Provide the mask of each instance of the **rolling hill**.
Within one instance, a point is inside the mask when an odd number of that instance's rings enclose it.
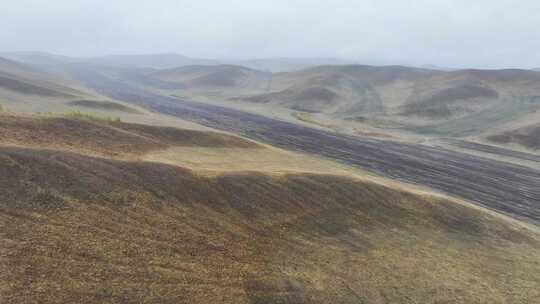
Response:
[[[320,173],[292,172],[268,173],[258,167],[245,172],[217,171],[211,173],[190,169],[188,162],[169,163],[144,162],[145,155],[177,147],[205,148],[218,151],[231,148],[271,153],[268,147],[227,134],[64,117],[25,116],[0,113],[0,184],[3,197],[0,207],[0,292],[4,303],[38,302],[129,303],[425,303],[530,303],[540,296],[536,287],[540,281],[540,236],[537,230],[471,205],[429,195],[421,195],[350,176]]]
[[[42,63],[31,67],[20,64],[24,70],[14,74],[14,62],[10,62],[11,67],[3,70],[0,62],[0,75],[4,89],[5,100],[23,100],[28,95],[79,100],[108,101],[93,91],[90,97],[66,90],[67,86],[86,92],[84,85],[77,83],[66,83],[62,76],[76,78],[71,72],[78,65],[87,67],[101,75],[115,80],[119,80],[158,94],[201,101],[250,110],[320,127],[353,134],[380,134],[380,136],[415,140],[426,137],[459,137],[477,139],[493,135],[491,131],[496,130],[500,133],[514,129],[513,125],[525,125],[530,114],[540,110],[540,74],[530,70],[447,70],[392,66],[343,65],[348,62],[326,59],[268,59],[240,61],[236,63],[254,67],[258,64],[286,63],[302,63],[303,69],[290,68],[286,72],[272,73],[237,65],[225,65],[215,61],[194,59],[174,54],[110,56],[83,59],[74,63],[74,58],[38,53],[23,53],[18,55],[21,60]],[[48,77],[39,76],[43,66],[48,66]],[[336,63],[332,65],[309,67],[320,62]],[[14,91],[18,91],[16,96],[5,96]],[[56,83],[64,86],[51,86]],[[48,59],[50,64],[43,65]]]
[[[536,150],[540,150],[540,122],[529,126],[523,127],[517,129],[505,131],[501,133],[488,136],[487,139],[492,142],[500,144],[515,144],[531,149]]]
[[[0,58],[0,105],[11,110],[27,112],[66,112],[84,109],[107,115],[114,111],[119,115],[126,113],[137,114],[143,114],[139,110],[127,105],[111,100],[88,88],[65,73],[60,73],[54,68],[43,65],[31,65]]]
[[[321,65],[347,65],[352,64],[352,61],[333,58],[316,57],[314,58],[263,58],[247,60],[225,61],[225,63],[243,66],[262,71],[266,71],[275,73],[282,72],[290,72]]]
[[[84,96],[85,92],[69,86],[66,81],[44,71],[16,62],[0,58],[0,94],[29,96],[27,95],[60,98],[67,98],[79,96]]]
[[[495,99],[500,100],[511,94],[536,94],[540,80],[539,74],[523,70],[510,70],[492,71],[470,70],[447,72],[392,66],[385,67],[353,66],[336,67],[332,66],[307,69],[299,72],[278,74],[274,78],[272,84],[272,91],[283,92],[295,90],[301,95],[305,90],[316,88],[334,92],[340,101],[337,108],[331,104],[320,110],[332,113],[352,113],[363,113],[362,109],[365,105],[378,104],[378,110],[385,112],[433,118],[445,117],[460,115],[458,104],[464,103],[462,111],[472,110],[483,102],[488,102]],[[302,102],[296,104],[297,107],[303,107],[310,102],[311,98],[299,98]],[[421,109],[425,110],[427,106],[428,111],[422,113]],[[277,99],[278,103],[287,101]]]
[[[251,147],[256,148],[255,144],[237,137],[228,136],[218,133],[204,132],[163,127],[156,127],[116,122],[107,123],[107,120],[102,120],[98,117],[88,116],[81,119],[69,116],[65,117],[45,117],[23,116],[8,113],[3,115],[0,124],[0,134],[2,134],[4,144],[44,149],[70,150],[85,151],[91,155],[118,155],[133,156],[142,155],[150,151],[164,149],[170,146],[227,147],[231,146],[245,148]]]
[[[101,66],[124,68],[144,68],[169,69],[189,65],[215,65],[220,63],[213,60],[192,58],[174,53],[152,54],[128,55],[112,55],[96,57],[72,57],[42,52],[10,52],[6,53],[0,53],[0,57],[31,65],[50,67],[55,66],[69,64],[89,64]]]
[[[158,54],[136,55],[113,55],[86,59],[83,62],[97,65],[132,68],[145,68],[168,69],[190,65],[213,65],[217,64],[217,61],[205,59],[198,59],[172,53],[170,54]]]
[[[406,81],[413,81],[426,74],[432,74],[432,71],[398,67],[344,66],[323,66],[307,69],[296,72],[274,74],[269,92],[261,95],[247,97],[245,100],[253,100],[279,104],[297,110],[312,112],[341,113],[362,113],[381,112],[384,105],[375,88],[390,84],[397,80]]]
[[[329,124],[338,125],[343,122],[358,122],[382,129],[401,130],[435,136],[477,136],[491,128],[522,119],[528,114],[540,109],[540,74],[526,70],[475,70],[441,71],[395,66],[378,67],[368,66],[322,66],[294,72],[274,74],[267,90],[258,94],[234,97],[233,100],[266,104],[271,107],[280,107],[298,111],[314,113],[331,120]]]
[[[187,66],[166,70],[162,70],[149,74],[148,76],[165,82],[174,83],[180,86],[181,90],[192,91],[223,91],[230,90],[239,91],[246,90],[265,90],[271,74],[239,66],[227,65],[205,66],[195,65],[197,66]]]
[[[320,65],[340,65],[351,64],[351,61],[332,58],[265,58],[241,60],[228,59],[216,60],[195,58],[173,53],[130,55],[112,55],[96,57],[71,57],[43,52],[2,52],[0,56],[6,58],[28,64],[48,66],[75,63],[80,63],[93,64],[113,67],[169,69],[193,65],[238,65],[257,70],[271,72],[287,72]]]
[[[4,52],[0,53],[0,57],[8,58],[8,59],[26,64],[43,66],[65,64],[72,63],[80,61],[82,59],[60,55],[43,52]]]
[[[313,67],[291,72],[271,73],[234,65],[193,65],[169,69],[141,69],[92,66],[92,69],[106,77],[116,79],[157,94],[219,104],[265,114],[271,113],[285,119],[301,118],[299,122],[354,134],[380,134],[397,138],[452,137],[483,138],[492,130],[510,126],[517,122],[524,124],[530,114],[540,110],[540,73],[528,70],[457,70],[447,71],[399,66],[338,65]]]

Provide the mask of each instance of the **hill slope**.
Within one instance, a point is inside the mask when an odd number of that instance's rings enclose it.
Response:
[[[8,53],[0,53],[0,56],[19,62],[32,65],[55,65],[71,63],[80,61],[80,58],[76,58],[43,52],[10,52]]]
[[[158,71],[147,76],[162,81],[179,85],[182,91],[199,92],[203,93],[208,92],[224,94],[231,90],[237,94],[246,90],[250,92],[263,90],[268,86],[268,82],[271,76],[267,73],[239,66],[229,65],[203,66],[198,65],[194,66],[187,66],[174,69]]]
[[[335,92],[337,104],[329,103],[317,111],[343,115],[360,115],[367,114],[375,110],[387,114],[393,114],[435,120],[446,120],[481,112],[494,105],[498,106],[504,103],[517,103],[518,96],[528,102],[532,102],[536,94],[540,94],[540,74],[523,70],[505,70],[495,71],[467,70],[451,72],[445,72],[402,67],[334,66],[307,69],[299,72],[279,74],[273,79],[272,89],[279,92],[285,92],[293,89],[300,94],[305,90],[317,88]],[[317,98],[298,98],[302,102],[293,104],[296,108],[309,107],[311,101],[317,102]],[[277,100],[286,103],[287,99]]]
[[[298,110],[304,110],[310,112],[343,113],[362,113],[381,112],[385,105],[376,90],[376,86],[383,86],[398,80],[411,82],[425,75],[432,75],[432,71],[408,68],[396,67],[344,66],[322,66],[289,73],[281,73],[274,75],[269,93],[257,96],[245,98],[245,100],[252,100],[261,99],[265,102],[274,102]]]
[[[300,173],[275,175],[251,172],[204,175],[176,166],[141,162],[128,156],[169,145],[187,145],[216,147],[245,145],[252,150],[254,144],[234,137],[202,132],[196,134],[172,129],[69,119],[48,119],[44,122],[34,118],[9,116],[0,130],[18,133],[0,137],[0,182],[3,199],[0,204],[0,292],[5,303],[35,302],[48,303],[322,303],[441,303],[489,303],[532,302],[540,296],[536,287],[540,281],[540,242],[538,233],[487,212],[443,199],[417,195],[343,176]],[[52,150],[32,136],[35,126],[45,127],[58,149]],[[18,142],[5,142],[5,138],[18,138]]]
[[[183,66],[194,65],[210,65],[217,64],[217,62],[212,60],[191,58],[189,57],[177,54],[150,54],[146,55],[115,55],[92,58],[84,60],[84,62],[99,65],[118,67],[145,68],[169,69]]]
[[[490,141],[501,144],[517,144],[530,149],[539,150],[540,148],[540,124],[535,124],[528,126],[524,127],[513,130],[509,130],[501,133],[489,136],[486,138]]]
[[[49,65],[29,65],[5,59],[0,58],[0,106],[7,109],[20,112],[49,112],[64,113],[79,109],[88,110],[101,115],[111,115],[111,111],[118,115],[125,116],[124,114],[143,115],[143,111],[107,98],[92,90],[62,71],[63,66]]]
[[[243,66],[262,71],[269,71],[274,73],[295,71],[315,66],[326,65],[344,65],[351,64],[351,61],[343,60],[335,58],[258,58],[260,59],[240,60],[229,62],[232,64]]]
[[[12,61],[6,59],[0,58],[0,90],[26,95],[30,95],[50,97],[70,97],[79,95],[83,95],[83,93],[66,85],[52,75],[37,69]]]
[[[110,122],[102,121],[97,118],[82,119],[66,117],[55,117],[25,116],[13,114],[0,114],[0,136],[4,145],[22,146],[35,149],[50,149],[66,151],[73,151],[84,154],[98,156],[128,158],[132,159],[153,151],[174,147],[190,146],[220,148],[234,147],[239,148],[259,148],[257,144],[240,138],[213,132],[206,132],[191,130],[185,130],[167,127],[158,127],[117,122]]]
[[[231,106],[239,106],[253,104],[265,108],[261,113],[273,108],[315,113],[321,118],[320,125],[335,125],[346,128],[355,123],[383,129],[409,131],[416,133],[438,136],[478,136],[490,128],[504,125],[522,119],[529,113],[540,110],[540,73],[528,70],[474,70],[442,71],[396,66],[375,67],[371,66],[349,65],[347,66],[320,66],[292,72],[274,74],[265,78],[250,76],[253,81],[245,81],[236,82],[239,72],[235,70],[221,70],[219,76],[221,86],[197,86],[198,90],[194,92],[190,85],[174,90],[175,94],[182,95],[189,91],[187,97],[216,100],[220,100]],[[153,74],[159,78],[160,72]],[[243,101],[236,105],[234,101]]]
[[[269,110],[285,119],[291,119],[291,113],[296,117],[306,117],[293,112],[309,112],[316,116],[302,122],[341,131],[363,134],[385,134],[399,137],[413,135],[440,137],[485,137],[487,130],[503,127],[517,121],[522,121],[527,114],[540,110],[540,73],[530,70],[441,70],[394,66],[338,65],[345,62],[328,59],[292,60],[267,59],[234,62],[252,67],[284,64],[285,66],[296,63],[305,68],[300,71],[293,67],[285,68],[288,72],[271,73],[236,65],[224,65],[217,61],[194,59],[175,54],[111,56],[81,59],[72,64],[74,59],[48,55],[40,55],[42,60],[50,60],[49,69],[61,73],[74,68],[78,65],[87,67],[101,74],[156,93],[207,102],[213,102],[268,114]],[[24,92],[36,92],[54,96],[55,92],[41,91],[33,86],[51,89],[50,85],[40,85],[20,79],[7,79],[2,78],[4,86]],[[336,65],[311,66],[322,62]],[[56,86],[53,91],[66,92]]]

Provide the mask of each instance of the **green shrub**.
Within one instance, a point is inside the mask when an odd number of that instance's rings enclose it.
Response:
[[[64,113],[66,117],[70,117],[71,118],[87,120],[103,122],[121,122],[121,121],[120,117],[114,116],[103,116],[94,114],[84,113],[80,111],[71,111],[71,112]]]

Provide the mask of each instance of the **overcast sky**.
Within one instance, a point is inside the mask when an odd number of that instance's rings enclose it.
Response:
[[[45,51],[74,56],[87,56],[128,53],[132,54],[174,52],[194,57],[221,58],[304,57],[320,56],[353,59],[367,63],[406,64],[415,65],[432,64],[451,67],[540,67],[540,0],[301,0],[154,0],[150,1],[134,0],[2,0],[0,7],[0,51]]]

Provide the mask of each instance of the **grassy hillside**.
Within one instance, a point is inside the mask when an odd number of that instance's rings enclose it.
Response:
[[[524,147],[536,150],[540,150],[540,124],[535,124],[513,130],[511,130],[486,137],[490,141],[501,144],[515,144],[520,145]]]
[[[0,70],[7,71],[8,69],[11,73],[16,75],[21,74],[31,74],[39,72],[35,69],[28,66],[15,61],[10,60],[2,57],[0,57]]]
[[[4,303],[396,303],[531,303],[540,297],[537,286],[540,282],[540,240],[537,232],[482,210],[439,198],[414,194],[344,176],[301,173],[272,175],[254,172],[223,173],[211,176],[177,166],[144,162],[123,155],[138,155],[172,146],[216,149],[238,147],[260,151],[259,145],[229,135],[80,119],[21,117],[6,115],[0,121],[0,185],[3,198],[0,204],[0,292]]]
[[[107,101],[85,100],[75,100],[68,103],[68,105],[86,108],[91,109],[95,109],[109,111],[116,111],[130,113],[139,113],[136,109],[130,107],[116,102]]]
[[[379,115],[388,117],[399,116],[407,117],[411,121],[417,120],[450,121],[461,117],[474,116],[480,113],[489,111],[491,107],[507,104],[508,108],[517,107],[523,102],[534,102],[534,98],[540,94],[540,75],[534,72],[523,70],[496,70],[492,71],[470,70],[447,72],[401,67],[339,66],[328,66],[308,69],[299,72],[278,74],[274,77],[272,85],[275,90],[285,92],[293,89],[300,94],[298,99],[287,94],[284,99],[278,94],[269,99],[294,108],[309,107],[311,103],[318,103],[322,98],[301,98],[303,90],[316,88],[331,91],[336,95],[331,100],[327,100],[326,107],[320,107],[317,112],[327,112],[339,117],[352,118],[374,112]]]
[[[295,71],[315,66],[326,65],[344,65],[351,64],[351,61],[334,58],[326,58],[323,57],[319,58],[263,58],[248,60],[240,60],[234,61],[231,63],[263,71],[270,71],[274,73]]]
[[[102,96],[72,79],[70,79],[65,75],[52,70],[46,70],[39,66],[33,66],[1,58],[0,59],[0,100],[4,106],[12,111],[23,112],[63,112],[73,110],[72,106],[78,106],[75,104],[68,105],[72,101],[104,99]],[[79,104],[80,108],[85,105]]]
[[[177,54],[147,54],[145,55],[114,55],[84,59],[83,62],[105,66],[139,68],[152,68],[169,69],[182,66],[195,65],[210,65],[217,64],[217,62],[213,60],[201,59],[192,58]]]
[[[376,90],[377,86],[383,86],[398,80],[413,81],[423,76],[432,75],[434,71],[397,67],[378,67],[354,65],[348,66],[323,66],[305,69],[297,72],[275,74],[272,80],[271,91],[260,96],[255,96],[250,98],[264,98],[266,102],[274,102],[295,109],[309,109],[307,111],[333,113],[347,112],[351,114],[381,112],[384,106],[383,101]],[[312,104],[319,104],[314,108]]]
[[[326,61],[308,60],[301,70],[293,68],[288,72],[272,73],[236,65],[219,64],[219,62],[194,59],[174,54],[115,56],[87,59],[65,58],[47,54],[31,53],[9,57],[33,63],[51,61],[45,65],[40,64],[33,67],[0,58],[0,97],[12,103],[23,102],[35,104],[45,98],[81,100],[94,100],[105,99],[95,92],[87,92],[83,85],[66,82],[53,74],[77,78],[77,66],[68,62],[75,62],[81,67],[86,67],[97,73],[155,93],[206,102],[218,103],[266,114],[271,113],[285,119],[302,116],[301,112],[317,114],[315,125],[330,125],[343,132],[355,133],[359,130],[372,133],[391,133],[395,137],[444,137],[484,137],[493,129],[500,129],[515,123],[522,125],[529,114],[540,110],[540,73],[530,70],[507,69],[503,70],[453,70],[427,69],[398,66],[341,65],[335,60],[335,65],[311,66],[316,63],[334,62]],[[244,62],[249,66],[274,62],[265,60]],[[45,75],[39,68],[47,66],[51,74]]]
[[[251,92],[264,90],[268,85],[270,77],[269,73],[259,71],[239,66],[229,65],[204,66],[198,65],[196,66],[188,66],[167,70],[163,70],[147,75],[158,80],[176,84],[181,86],[181,91],[194,91],[202,93],[217,93],[226,95],[231,93],[238,94],[246,90]]]
[[[5,197],[2,204],[0,221],[5,254],[1,264],[6,303],[39,300],[44,303],[73,302],[97,303],[154,302],[227,303],[349,303],[368,302],[435,303],[440,301],[490,303],[529,302],[537,297],[539,243],[532,235],[484,213],[449,202],[427,199],[375,185],[333,176],[293,175],[276,178],[258,174],[223,175],[214,178],[198,177],[183,169],[153,164],[125,163],[82,157],[77,155],[6,147],[0,156]]]
[[[141,156],[147,153],[172,147],[183,147],[188,146],[224,148],[230,147],[245,148],[259,148],[257,144],[240,138],[213,132],[206,132],[190,130],[185,130],[167,127],[157,127],[119,122],[103,117],[87,115],[76,115],[72,117],[50,116],[24,116],[16,114],[0,113],[0,136],[2,144],[29,147],[39,149],[49,149],[73,151],[86,154],[112,157],[117,156],[134,157]]]
[[[261,108],[261,114],[270,109],[281,109],[322,114],[323,123],[329,123],[353,130],[362,126],[404,131],[435,136],[479,136],[491,128],[502,126],[514,121],[519,121],[532,112],[540,110],[540,73],[528,70],[470,70],[444,71],[395,66],[389,66],[337,65],[307,68],[299,71],[263,75],[244,68],[230,66],[188,67],[153,73],[147,76],[160,81],[182,84],[180,88],[169,89],[165,86],[157,86],[164,94],[173,94],[201,100],[221,101],[232,106]]]
[[[0,76],[0,88],[1,88],[27,95],[34,95],[50,97],[70,97],[70,95],[57,91],[43,87],[37,86],[27,82],[21,81],[15,78],[8,77],[4,77]]]
[[[31,67],[24,64],[0,58],[0,90],[5,90],[24,95],[30,95],[48,97],[63,98],[86,95],[78,89],[72,87],[64,80],[42,70]]]
[[[76,58],[43,52],[10,52],[6,53],[0,53],[0,56],[3,57],[8,58],[15,61],[33,65],[52,65],[65,64],[77,62],[81,60],[80,58]]]

